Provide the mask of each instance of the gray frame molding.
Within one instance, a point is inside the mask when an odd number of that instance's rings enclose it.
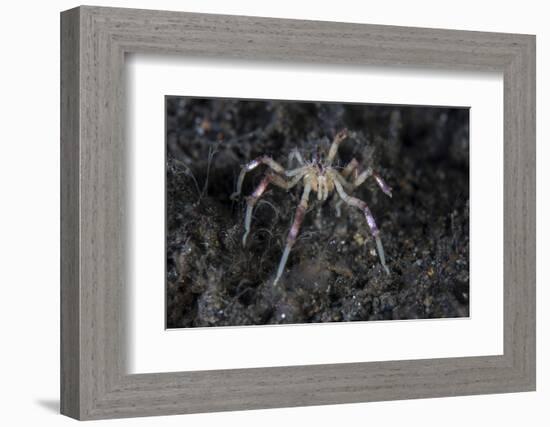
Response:
[[[535,389],[535,36],[508,34],[232,16],[92,7],[84,6],[61,13],[61,412],[78,420],[329,404],[475,394],[527,391]],[[209,57],[254,59],[352,65],[370,64],[443,68],[453,70],[490,70],[504,73],[504,355],[492,356],[265,368],[126,375],[125,367],[125,226],[124,54],[136,52],[165,53]]]

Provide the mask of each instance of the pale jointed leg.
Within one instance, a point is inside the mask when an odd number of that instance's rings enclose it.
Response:
[[[265,191],[267,187],[271,181],[271,175],[266,175],[262,180],[253,193],[247,199],[247,206],[245,218],[245,222],[244,226],[245,230],[242,240],[243,247],[245,246],[248,234],[249,234],[253,209],[257,201]]]
[[[260,165],[263,164],[267,165],[269,168],[278,173],[285,174],[285,169],[281,165],[274,161],[271,157],[265,156],[261,156],[251,161],[242,167],[238,178],[236,191],[230,196],[232,200],[236,198],[241,194],[242,186],[246,173],[254,169]]]
[[[336,155],[338,150],[339,144],[347,138],[348,134],[348,133],[347,129],[343,129],[343,130],[337,133],[330,147],[329,152],[329,153],[326,160],[327,162],[327,166],[330,166]]]
[[[303,193],[302,194],[301,200],[297,208],[293,223],[290,229],[285,247],[280,261],[275,279],[273,285],[276,285],[284,272],[284,270],[291,249],[295,242],[305,215],[308,204],[309,195],[311,190],[311,184],[306,179]]]
[[[247,208],[245,218],[245,232],[242,241],[243,247],[246,243],[247,237],[250,231],[251,222],[253,209],[256,203],[265,191],[267,187],[270,183],[280,187],[286,190],[293,188],[302,178],[303,174],[295,176],[291,181],[287,181],[279,175],[268,173],[264,177],[253,193],[247,199]]]
[[[372,174],[372,169],[368,168],[360,174],[358,173],[359,163],[354,157],[342,171],[340,175],[344,178],[346,188],[349,190],[359,186]],[[347,179],[351,174],[353,178],[353,182],[347,181]]]
[[[365,180],[371,176],[373,176],[377,184],[384,193],[390,197],[392,197],[392,190],[390,186],[383,180],[379,174],[373,171],[370,167],[358,174],[358,162],[354,157],[342,171],[339,175],[345,179],[353,173],[354,178],[353,183],[348,182],[350,181],[345,180],[345,185],[340,179],[340,181],[346,188],[346,189],[350,190],[349,184],[351,184],[352,188],[356,188],[366,181]]]
[[[341,217],[341,206],[343,202],[342,199],[337,199],[334,206],[337,219]]]
[[[301,174],[303,175],[308,168],[308,167],[306,164],[305,166],[297,167],[299,168],[289,170],[284,172],[284,175],[287,177],[293,177]]]
[[[392,197],[392,188],[375,172],[372,173],[378,185],[384,193],[390,197]]]
[[[331,177],[332,175],[333,180],[338,181],[346,190],[351,192],[354,188],[353,184],[349,182],[337,171],[333,169],[331,172]]]
[[[345,166],[346,167],[342,170],[341,174],[344,178],[348,178],[358,167],[359,165],[358,161],[354,158]]]
[[[294,148],[290,153],[288,159],[288,168],[292,167],[293,160],[296,159],[301,167],[305,165],[305,163],[300,153],[297,148]]]
[[[271,175],[271,182],[275,185],[276,185],[283,189],[288,190],[292,188],[298,184],[302,178],[305,173],[305,171],[303,171],[297,175],[294,176],[290,181],[286,181],[283,177],[280,176],[275,174]]]
[[[379,230],[372,214],[366,202],[354,197],[348,195],[344,190],[341,184],[338,180],[335,180],[335,187],[341,199],[349,205],[359,208],[364,214],[371,233],[375,240],[378,254],[381,264],[387,274],[390,274],[389,270],[386,264],[384,250],[379,235]]]

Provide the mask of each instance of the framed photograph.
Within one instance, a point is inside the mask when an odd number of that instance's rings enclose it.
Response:
[[[61,249],[61,413],[82,420],[524,391],[535,390],[535,36],[368,25],[83,6],[61,13]]]
[[[377,105],[287,101],[202,98],[171,96],[166,98],[167,129],[166,166],[166,327],[173,328],[461,317],[469,316],[469,108]],[[244,204],[237,202],[244,194],[248,195]],[[397,283],[391,272],[402,277]]]

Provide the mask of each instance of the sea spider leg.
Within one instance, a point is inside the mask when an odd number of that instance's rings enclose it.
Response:
[[[298,175],[301,174],[303,175],[308,168],[307,164],[303,166],[299,167],[298,168],[287,171],[284,171],[284,175],[287,177],[293,177]]]
[[[373,176],[377,184],[380,188],[387,196],[392,197],[392,188],[381,178],[379,174],[374,172],[370,167],[357,176],[353,183],[353,188],[360,186],[368,177]]]
[[[243,166],[240,172],[238,179],[236,192],[235,192],[230,196],[233,200],[241,194],[242,186],[246,173],[254,169],[260,165],[263,164],[267,165],[269,168],[278,173],[285,174],[285,169],[279,164],[270,157],[268,156],[261,156],[251,161]]]
[[[245,225],[244,223],[245,232],[243,236],[242,241],[243,246],[245,246],[248,234],[249,234],[252,215],[253,209],[257,201],[265,191],[268,185],[271,181],[271,175],[266,175],[259,184],[254,191],[247,199],[247,208],[245,218]]]
[[[366,202],[354,197],[348,195],[344,190],[339,180],[335,178],[334,182],[337,192],[342,200],[349,205],[356,207],[363,211],[364,214],[371,233],[375,239],[379,258],[382,266],[388,275],[390,273],[385,261],[385,256],[382,244],[379,235],[379,230],[372,214]]]
[[[290,153],[288,159],[288,167],[289,169],[292,165],[294,159],[296,159],[301,167],[305,165],[305,163],[300,153],[297,148],[294,148]]]
[[[355,179],[352,184],[352,188],[355,188],[361,185],[365,180],[371,176],[373,176],[378,185],[383,192],[390,197],[392,197],[392,190],[390,186],[381,178],[379,174],[373,171],[370,167],[363,171],[362,173],[358,174],[358,168],[359,164],[354,157],[342,171],[341,174],[342,177],[346,178],[354,172]],[[349,191],[350,187],[344,184]],[[349,182],[346,180],[347,184]]]
[[[306,176],[304,188],[300,202],[297,208],[293,223],[290,229],[285,247],[280,261],[275,279],[273,283],[274,287],[277,284],[284,271],[285,266],[291,249],[294,244],[305,215],[308,204],[309,195],[311,190],[311,184],[307,176]]]
[[[273,174],[271,175],[272,181],[271,181],[273,184],[278,186],[288,191],[290,189],[297,185],[299,183],[303,176],[306,172],[305,170],[301,170],[299,174],[295,175],[290,181],[286,181],[284,178],[279,175]]]
[[[328,155],[326,161],[326,165],[329,166],[331,165],[337,153],[338,149],[340,143],[347,138],[348,134],[348,133],[347,129],[344,129],[339,132],[336,135],[330,147]]]
[[[343,170],[341,174],[347,180],[345,181],[349,183],[347,179],[353,172],[353,183],[350,183],[352,185],[351,189],[360,186],[372,173],[372,169],[368,168],[360,174],[358,173],[359,167],[359,163],[354,157]]]
[[[372,170],[369,166],[366,170],[359,174],[358,172],[359,168],[359,163],[354,157],[346,166],[341,172],[341,176],[345,178],[347,183],[350,184],[352,189],[361,185],[368,177],[372,175]],[[354,179],[352,183],[347,180],[348,177],[353,174]],[[351,187],[347,187],[348,189]]]
[[[357,169],[359,165],[358,161],[354,158],[345,166],[346,167],[342,170],[341,174],[343,177],[347,179],[350,174]]]
[[[303,174],[295,176],[291,181],[287,181],[279,175],[267,173],[264,177],[253,193],[247,198],[247,208],[245,218],[245,232],[242,239],[243,246],[245,246],[248,234],[249,234],[250,230],[253,208],[259,199],[265,191],[270,183],[278,186],[286,190],[288,190],[295,186],[302,178]]]
[[[392,197],[392,192],[391,194],[392,189],[376,172],[371,172],[374,177],[378,185],[384,193],[390,197]]]
[[[332,168],[330,170],[331,176],[333,180],[337,181],[350,192],[353,191],[354,187],[352,183],[348,182],[338,171]]]
[[[343,200],[341,199],[337,199],[334,206],[336,213],[336,217],[339,218],[341,217],[341,206],[343,202]]]

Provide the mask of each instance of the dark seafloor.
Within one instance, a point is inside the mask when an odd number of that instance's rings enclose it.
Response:
[[[469,109],[346,104],[225,100],[166,97],[167,154],[166,159],[166,324],[168,328],[291,323],[460,317],[469,316]],[[230,200],[241,165],[261,155],[269,155],[286,167],[288,153],[296,146],[307,161],[318,144],[327,149],[334,134],[345,126],[352,136],[341,144],[336,164],[343,165],[356,156],[363,168],[370,164],[393,189],[393,198],[386,197],[371,178],[352,193],[368,203],[380,229],[390,275],[382,269],[363,214],[357,209],[343,205],[340,218],[335,213],[335,192],[323,205],[312,193],[309,207],[297,241],[290,254],[285,273],[275,288],[272,283],[301,193],[301,184],[288,192],[271,185],[255,208],[247,247],[241,244],[246,198],[258,183],[265,170],[263,165],[246,175],[240,200]]]

